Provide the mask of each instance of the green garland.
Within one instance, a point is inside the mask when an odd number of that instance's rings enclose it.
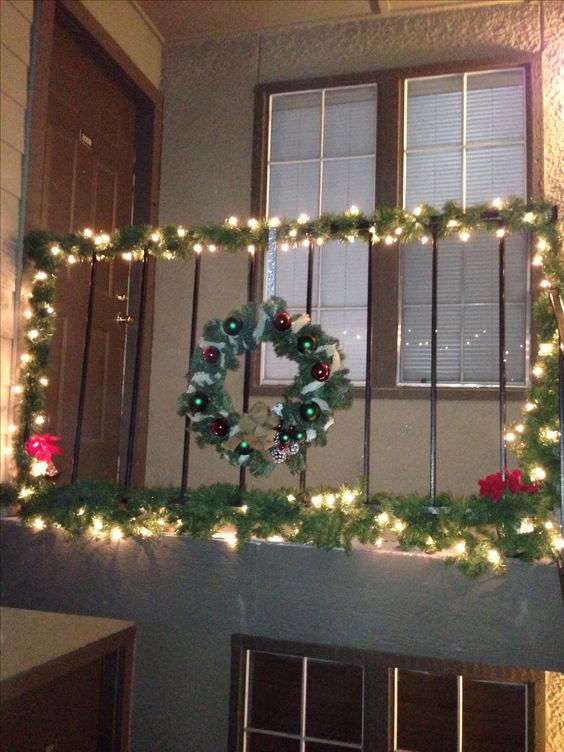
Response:
[[[367,543],[378,542],[382,531],[393,531],[401,547],[446,552],[466,573],[477,574],[486,569],[502,571],[505,557],[519,557],[530,560],[556,556],[563,545],[550,511],[559,501],[558,406],[557,383],[558,331],[547,291],[564,289],[564,262],[558,230],[549,202],[525,202],[511,199],[495,207],[482,205],[463,210],[451,201],[439,212],[425,205],[412,213],[394,208],[380,208],[369,216],[352,209],[340,215],[324,215],[314,220],[302,216],[294,220],[250,220],[247,226],[239,226],[232,217],[223,224],[189,228],[180,226],[120,228],[110,235],[85,231],[63,235],[40,231],[25,237],[25,255],[34,270],[25,325],[26,350],[22,354],[21,378],[15,390],[19,395],[19,424],[13,439],[22,520],[37,529],[47,525],[61,526],[68,534],[90,531],[101,534],[115,527],[120,535],[151,535],[167,529],[197,537],[210,537],[226,525],[234,525],[240,543],[252,537],[268,539],[273,536],[327,548],[342,546],[348,550],[354,538]],[[539,352],[523,420],[510,428],[506,434],[529,477],[544,484],[537,494],[512,494],[507,490],[498,505],[478,496],[461,499],[442,495],[431,508],[431,499],[418,496],[398,497],[378,495],[370,499],[376,506],[360,504],[361,489],[314,492],[301,496],[279,491],[260,492],[213,486],[189,492],[186,505],[170,505],[178,491],[124,489],[84,480],[72,487],[59,488],[31,475],[32,461],[24,447],[24,436],[42,426],[50,342],[55,326],[54,298],[57,271],[67,263],[121,255],[140,260],[146,248],[157,259],[186,259],[207,249],[266,251],[274,230],[278,244],[294,247],[305,242],[369,240],[389,244],[429,240],[431,228],[441,237],[459,236],[464,241],[474,232],[505,233],[530,231],[536,248],[533,264],[544,272],[543,288],[535,308],[538,327]],[[3,486],[2,497],[13,503],[14,487]]]
[[[326,429],[333,423],[333,410],[350,406],[349,381],[341,364],[343,356],[338,349],[338,340],[327,335],[304,314],[291,318],[283,299],[273,298],[260,306],[250,303],[232,313],[224,320],[214,319],[205,325],[202,339],[192,358],[188,375],[188,389],[179,398],[179,414],[190,416],[190,430],[196,434],[200,446],[211,445],[233,465],[247,467],[255,477],[266,477],[274,469],[275,463],[285,462],[293,473],[298,473],[305,468],[304,449],[309,445],[326,445]],[[224,386],[226,371],[238,367],[238,356],[267,342],[272,343],[276,354],[298,363],[298,371],[291,385],[285,390],[281,401],[270,410],[264,403],[258,403],[243,417],[236,412]]]
[[[211,485],[189,490],[183,504],[178,504],[179,489],[135,489],[93,481],[80,481],[72,486],[45,486],[28,499],[20,513],[23,522],[38,533],[50,526],[63,529],[66,536],[71,538],[81,535],[116,542],[125,537],[151,538],[166,532],[198,539],[220,537],[239,547],[251,540],[282,541],[310,545],[326,550],[341,548],[350,553],[353,542],[380,547],[385,540],[396,541],[403,550],[415,549],[429,553],[444,552],[446,563],[455,563],[466,575],[475,576],[486,571],[502,574],[508,557],[529,561],[556,558],[559,544],[557,529],[552,519],[550,498],[542,494],[513,494],[507,491],[497,504],[481,496],[458,498],[448,494],[439,495],[433,507],[428,497],[413,495],[403,497],[385,494],[372,495],[369,503],[363,503],[364,493],[361,488],[316,488],[300,493],[294,489],[263,491],[227,485]]]
[[[65,265],[96,258],[109,259],[119,256],[141,260],[146,249],[155,257],[168,260],[186,259],[207,249],[266,251],[273,232],[282,248],[312,241],[320,244],[332,240],[351,242],[357,239],[388,244],[422,241],[427,243],[431,226],[440,238],[458,236],[465,241],[475,232],[497,233],[531,231],[538,246],[536,257],[550,286],[561,290],[564,283],[564,262],[558,230],[552,216],[553,206],[546,201],[526,203],[519,199],[511,199],[491,205],[485,204],[465,209],[449,201],[440,213],[427,205],[419,207],[411,213],[397,208],[381,207],[368,216],[353,207],[342,214],[326,214],[312,220],[303,215],[293,220],[270,218],[258,220],[252,219],[243,227],[232,217],[222,224],[191,227],[172,225],[155,228],[147,225],[118,228],[111,235],[86,229],[76,233],[60,234],[48,231],[35,231],[25,237],[24,256],[34,270],[24,330],[26,349],[21,355],[20,383],[13,388],[19,398],[18,422],[13,443],[18,485],[32,488],[44,482],[30,473],[32,462],[25,449],[24,440],[29,433],[40,430],[44,422],[45,390],[47,384],[50,343],[55,327],[55,289],[57,272]],[[535,467],[533,461],[540,448],[528,445],[539,435],[534,430],[522,433],[522,449],[517,447],[529,471]],[[542,330],[556,332],[556,324],[545,292],[539,297],[539,310],[545,311],[548,321]],[[552,462],[548,469],[550,485],[556,483]]]

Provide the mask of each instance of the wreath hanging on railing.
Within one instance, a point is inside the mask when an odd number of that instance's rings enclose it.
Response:
[[[245,466],[255,477],[267,477],[276,464],[285,463],[294,474],[305,468],[304,449],[310,445],[326,445],[326,431],[334,423],[333,410],[350,407],[349,380],[343,367],[337,339],[329,336],[305,314],[291,317],[284,300],[272,298],[260,306],[248,303],[224,319],[213,319],[204,326],[203,336],[191,359],[187,390],[179,397],[179,413],[190,418],[189,430],[196,434],[200,446],[213,445],[220,455],[236,466]],[[238,356],[259,347],[264,343],[272,343],[277,356],[287,358],[298,365],[296,377],[285,390],[281,401],[269,408],[264,402],[258,402],[242,415],[235,410],[225,386],[226,370],[238,368]]]

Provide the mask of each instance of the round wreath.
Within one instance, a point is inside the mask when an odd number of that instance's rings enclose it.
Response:
[[[195,433],[200,446],[211,445],[233,465],[244,465],[257,477],[266,477],[278,463],[285,462],[293,473],[298,473],[305,467],[304,448],[310,445],[326,445],[326,430],[333,424],[333,410],[350,406],[348,371],[342,367],[342,354],[338,348],[338,340],[325,334],[320,326],[312,324],[307,313],[292,317],[287,311],[286,302],[279,298],[272,298],[260,306],[250,302],[224,319],[213,319],[205,325],[202,338],[192,358],[188,375],[188,389],[179,397],[179,413],[190,418],[189,430]],[[256,403],[243,415],[235,411],[224,384],[227,370],[237,368],[239,355],[269,342],[273,344],[276,355],[295,361],[299,367],[293,382],[285,389],[281,401],[270,408],[263,402]]]

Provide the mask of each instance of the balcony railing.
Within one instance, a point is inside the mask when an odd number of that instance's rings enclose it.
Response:
[[[224,225],[188,229],[174,226],[158,228],[126,228],[109,235],[87,231],[61,236],[50,233],[35,233],[26,239],[27,258],[35,267],[34,286],[41,286],[42,300],[53,304],[56,272],[73,257],[90,264],[91,270],[71,478],[73,484],[79,479],[87,379],[89,370],[97,268],[101,259],[127,253],[142,263],[141,293],[137,316],[138,326],[131,395],[129,438],[125,463],[124,486],[131,487],[141,373],[142,348],[147,302],[147,273],[149,257],[194,259],[194,279],[189,350],[191,359],[196,348],[200,299],[200,272],[205,248],[226,247],[248,251],[248,299],[256,288],[257,255],[274,243],[307,244],[308,251],[306,313],[311,315],[314,259],[318,238],[345,240],[353,236],[368,244],[368,281],[372,279],[372,266],[380,243],[414,241],[426,235],[431,241],[431,374],[429,388],[430,427],[428,501],[432,509],[437,501],[437,427],[438,381],[437,314],[439,302],[438,279],[439,247],[442,239],[463,231],[485,231],[496,235],[498,250],[498,300],[499,312],[498,357],[499,378],[498,395],[498,426],[499,472],[502,483],[506,480],[508,432],[506,405],[507,382],[505,352],[505,243],[507,233],[527,231],[534,237],[538,248],[536,257],[546,273],[546,291],[553,307],[558,333],[559,466],[556,477],[552,470],[551,487],[559,491],[560,520],[564,520],[564,311],[560,289],[562,282],[562,258],[556,230],[556,209],[544,203],[526,204],[519,201],[509,201],[498,207],[480,206],[463,212],[453,205],[447,205],[441,214],[426,207],[413,214],[397,209],[379,209],[370,217],[351,210],[341,215],[312,220],[301,217],[293,221],[252,220],[247,227],[240,227],[231,219]],[[43,379],[47,365],[44,355],[54,328],[49,322],[32,315],[26,323],[27,352],[22,353],[20,428],[15,442],[20,485],[35,486],[42,480],[29,474],[34,463],[24,448],[44,403]],[[370,479],[373,327],[373,289],[368,283],[366,355],[366,385],[364,390],[363,467],[365,501],[369,502],[372,490]],[[190,430],[184,432],[183,462],[179,475],[180,501],[185,500],[190,474]],[[248,412],[250,392],[250,354],[247,350],[245,357],[242,401],[244,413]],[[239,487],[245,491],[247,481],[245,468],[241,465]],[[305,493],[307,479],[305,470],[300,474],[299,491]],[[191,421],[186,417],[186,430]]]

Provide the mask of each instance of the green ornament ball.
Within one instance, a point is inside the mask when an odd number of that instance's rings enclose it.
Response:
[[[249,443],[245,440],[244,440],[238,445],[236,450],[238,454],[243,455],[247,455],[251,453],[252,452],[252,448]]]
[[[239,334],[243,327],[243,323],[241,319],[237,317],[233,316],[224,320],[222,327],[225,333],[231,336],[235,336]]]
[[[299,351],[303,354],[311,353],[315,350],[316,346],[316,342],[315,338],[309,335],[304,335],[299,337],[297,341],[297,347]]]
[[[321,410],[318,404],[313,402],[308,403],[303,403],[300,407],[300,414],[303,420],[307,422],[314,422],[319,418],[321,414]]]
[[[189,399],[189,406],[190,412],[195,413],[200,413],[205,411],[209,403],[209,398],[204,392],[198,391],[192,394]]]

